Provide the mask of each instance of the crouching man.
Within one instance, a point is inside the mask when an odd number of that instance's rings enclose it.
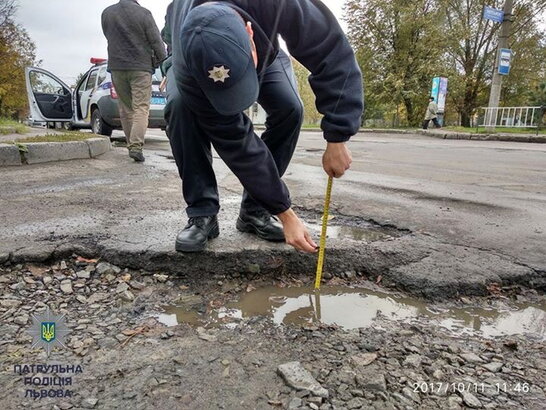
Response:
[[[172,68],[168,71],[166,119],[169,125],[169,139],[183,185],[183,195],[187,206],[188,224],[176,238],[176,250],[182,252],[202,252],[209,240],[219,236],[217,215],[220,208],[217,184],[212,165],[211,145],[245,187],[236,226],[239,231],[247,232],[267,241],[286,242],[298,250],[313,253],[317,247],[303,223],[292,209],[289,191],[282,178],[292,158],[298,139],[303,116],[303,110],[289,56],[279,48],[278,35],[283,38],[291,55],[311,71],[309,80],[316,96],[317,107],[324,116],[321,126],[327,143],[322,165],[328,175],[339,178],[350,168],[351,154],[345,143],[359,130],[363,108],[362,77],[352,49],[336,19],[327,7],[317,0],[240,0],[208,2],[204,1],[176,0],[169,7],[163,36],[172,51]],[[260,139],[255,133],[251,121],[244,113],[257,100],[267,113],[266,128]]]

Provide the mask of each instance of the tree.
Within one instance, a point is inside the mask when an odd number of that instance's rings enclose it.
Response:
[[[543,82],[539,84],[530,91],[528,93],[528,97],[531,105],[534,106],[539,106],[546,107],[546,81],[543,81]]]
[[[426,102],[433,76],[444,76],[449,78],[449,87],[447,112],[456,111],[458,120],[467,127],[479,106],[487,104],[500,24],[483,19],[484,5],[502,8],[503,0],[347,0],[345,6],[345,19],[349,26],[348,34],[363,72],[366,92],[366,118],[389,117],[395,113],[411,125],[418,124],[426,106]],[[546,69],[545,33],[539,29],[538,19],[546,7],[546,0],[515,0],[514,6],[512,34],[509,41],[514,57],[511,75],[504,79],[503,104],[526,104],[526,90],[540,83]]]
[[[25,29],[13,22],[12,18],[15,11],[16,2],[7,0],[0,0],[0,112],[0,116],[20,117],[26,109],[28,104],[26,96],[25,67],[36,64],[36,47]]]
[[[514,52],[512,61],[510,74],[504,80],[501,100],[503,101],[505,106],[517,106],[536,105],[530,97],[529,91],[539,89],[540,84],[546,81],[546,39],[543,31],[540,30],[537,20],[534,16],[536,5],[528,4],[520,4],[517,9],[519,26],[515,27],[513,34],[510,39],[509,46]]]
[[[441,59],[442,42],[441,29],[438,23],[442,14],[435,0],[348,0],[345,6],[345,19],[349,25],[348,36],[356,51],[357,57],[363,71],[366,92],[367,118],[369,118],[371,108],[372,112],[383,106],[399,112],[399,106],[409,125],[416,125],[420,123],[426,107],[431,80],[438,73]]]
[[[88,72],[81,72],[76,78],[72,85],[71,86],[72,89],[75,89],[87,73]]]
[[[316,108],[315,97],[308,80],[310,73],[305,67],[296,60],[292,58],[292,62],[298,87],[298,91],[304,107],[304,124],[318,125],[322,117]]]
[[[483,19],[483,10],[485,6],[492,6],[501,10],[505,1],[497,0],[441,0],[446,10],[445,30],[446,42],[446,56],[450,66],[449,75],[452,79],[451,83],[450,98],[459,114],[463,126],[470,126],[470,120],[479,106],[487,103],[489,88],[497,47],[497,38],[501,24]],[[517,57],[514,61],[514,70],[512,74],[507,80],[516,79],[519,71],[519,80],[529,81],[528,75],[522,75],[525,68],[519,63],[526,60],[529,68],[537,63],[536,56],[537,39],[541,36],[538,32],[535,19],[546,6],[546,0],[516,0],[514,4],[512,35],[510,41],[512,49]],[[537,36],[534,42],[528,42],[532,36]],[[513,89],[518,93],[517,87]]]
[[[17,9],[17,4],[16,0],[0,0],[0,29],[12,19]]]

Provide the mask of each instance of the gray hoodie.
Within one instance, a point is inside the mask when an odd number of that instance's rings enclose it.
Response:
[[[140,6],[136,0],[120,0],[119,2],[105,9],[102,15],[102,26],[103,32],[108,42],[108,70],[141,71],[153,72],[160,61],[166,58],[165,47],[154,19],[150,11]]]

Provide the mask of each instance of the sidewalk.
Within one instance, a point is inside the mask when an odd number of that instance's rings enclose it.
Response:
[[[470,133],[457,131],[453,131],[445,129],[431,129],[429,130],[417,130],[413,133],[444,139],[467,140],[490,141],[522,142],[533,143],[546,143],[546,135],[505,133],[486,134],[476,133]]]
[[[411,128],[406,129],[372,128],[361,128],[358,133],[371,134],[417,135],[422,135],[441,139],[462,140],[493,141],[519,142],[536,143],[546,143],[546,135],[505,133],[486,134],[467,132],[454,131],[446,129],[431,129],[427,130]],[[303,128],[301,132],[322,132],[321,128],[317,127],[315,128]],[[266,127],[258,125],[255,130],[264,130]]]
[[[94,158],[111,150],[111,144],[109,138],[94,136],[90,133],[88,139],[82,140],[51,142],[25,142],[17,145],[12,143],[28,138],[36,137],[55,134],[64,134],[66,131],[41,128],[29,128],[28,132],[24,134],[13,133],[13,134],[0,135],[0,167],[9,166],[16,166],[77,159],[85,159]]]

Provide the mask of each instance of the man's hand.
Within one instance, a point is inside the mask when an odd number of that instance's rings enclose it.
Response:
[[[350,167],[352,162],[352,158],[350,150],[347,148],[346,143],[334,143],[328,142],[326,150],[323,156],[323,168],[328,175],[335,178],[341,178]]]
[[[311,237],[306,227],[305,226],[292,209],[290,209],[276,216],[281,220],[286,241],[290,245],[296,249],[308,253],[317,253],[317,246]]]

